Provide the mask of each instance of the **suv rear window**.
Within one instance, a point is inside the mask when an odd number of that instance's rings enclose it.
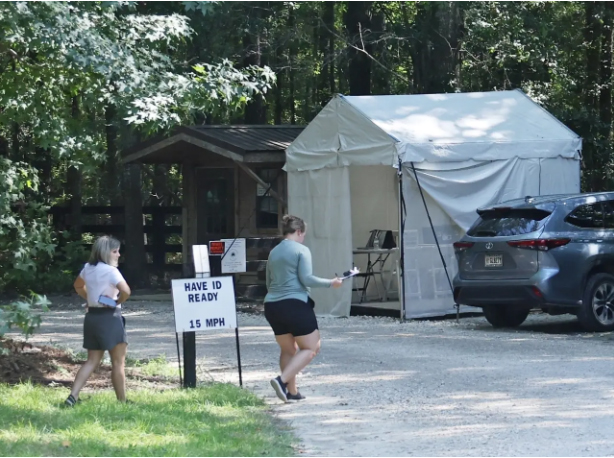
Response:
[[[471,237],[480,237],[513,236],[534,232],[543,227],[545,220],[552,212],[542,209],[533,208],[525,209],[510,209],[502,208],[500,209],[491,209],[479,212],[480,217],[467,233]]]
[[[602,229],[604,226],[604,213],[601,201],[593,204],[586,204],[578,206],[575,210],[568,215],[565,221],[575,226],[583,228],[593,228]],[[609,206],[609,203],[605,204]]]

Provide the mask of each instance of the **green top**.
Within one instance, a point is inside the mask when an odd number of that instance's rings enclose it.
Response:
[[[266,269],[266,284],[268,292],[264,300],[266,302],[274,302],[287,299],[298,299],[307,303],[310,287],[330,287],[333,281],[314,276],[312,272],[312,258],[309,248],[300,243],[285,239],[270,252]]]

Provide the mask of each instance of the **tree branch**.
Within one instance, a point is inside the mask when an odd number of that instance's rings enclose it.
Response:
[[[387,67],[368,52],[367,53],[362,31],[362,27],[359,22],[359,34],[361,42],[362,48],[354,45],[348,41],[348,40],[329,28],[320,18],[319,20],[327,31],[332,34],[348,46],[366,55],[370,59],[382,68],[388,72],[391,73],[409,85],[409,79],[405,77],[397,72]],[[378,40],[370,42],[373,44],[384,40],[383,38]]]

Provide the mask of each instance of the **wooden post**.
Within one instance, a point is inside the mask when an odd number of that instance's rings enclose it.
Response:
[[[239,168],[235,162],[234,167],[234,213],[234,228],[233,233],[237,238],[240,234],[237,232],[241,229],[240,212],[240,205],[241,201],[240,197],[242,194],[242,189],[240,177],[240,172]]]
[[[69,188],[70,196],[70,231],[74,240],[81,240],[82,232],[82,187],[81,189],[82,181],[82,173],[77,167],[72,166],[67,169],[67,187]]]
[[[147,264],[145,252],[143,216],[143,211],[141,193],[141,164],[131,163],[124,166],[124,196],[125,204],[124,208],[125,230],[124,236],[125,240],[125,267],[126,279],[131,286],[144,286],[147,282]]]
[[[197,191],[195,182],[196,176],[196,171],[194,165],[185,162],[182,166],[182,185],[183,189],[182,208],[182,253],[183,275],[186,279],[194,276],[193,262],[192,257],[192,245],[196,244],[197,214],[196,193]]]
[[[154,271],[161,274],[163,273],[166,261],[166,254],[165,247],[166,243],[165,230],[165,215],[163,207],[152,207],[152,220],[153,242],[153,263]]]

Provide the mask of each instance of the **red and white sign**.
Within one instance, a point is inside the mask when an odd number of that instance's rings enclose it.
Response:
[[[221,241],[210,241],[209,244],[209,254],[212,255],[218,255],[220,256],[224,254],[225,250],[225,242]]]

